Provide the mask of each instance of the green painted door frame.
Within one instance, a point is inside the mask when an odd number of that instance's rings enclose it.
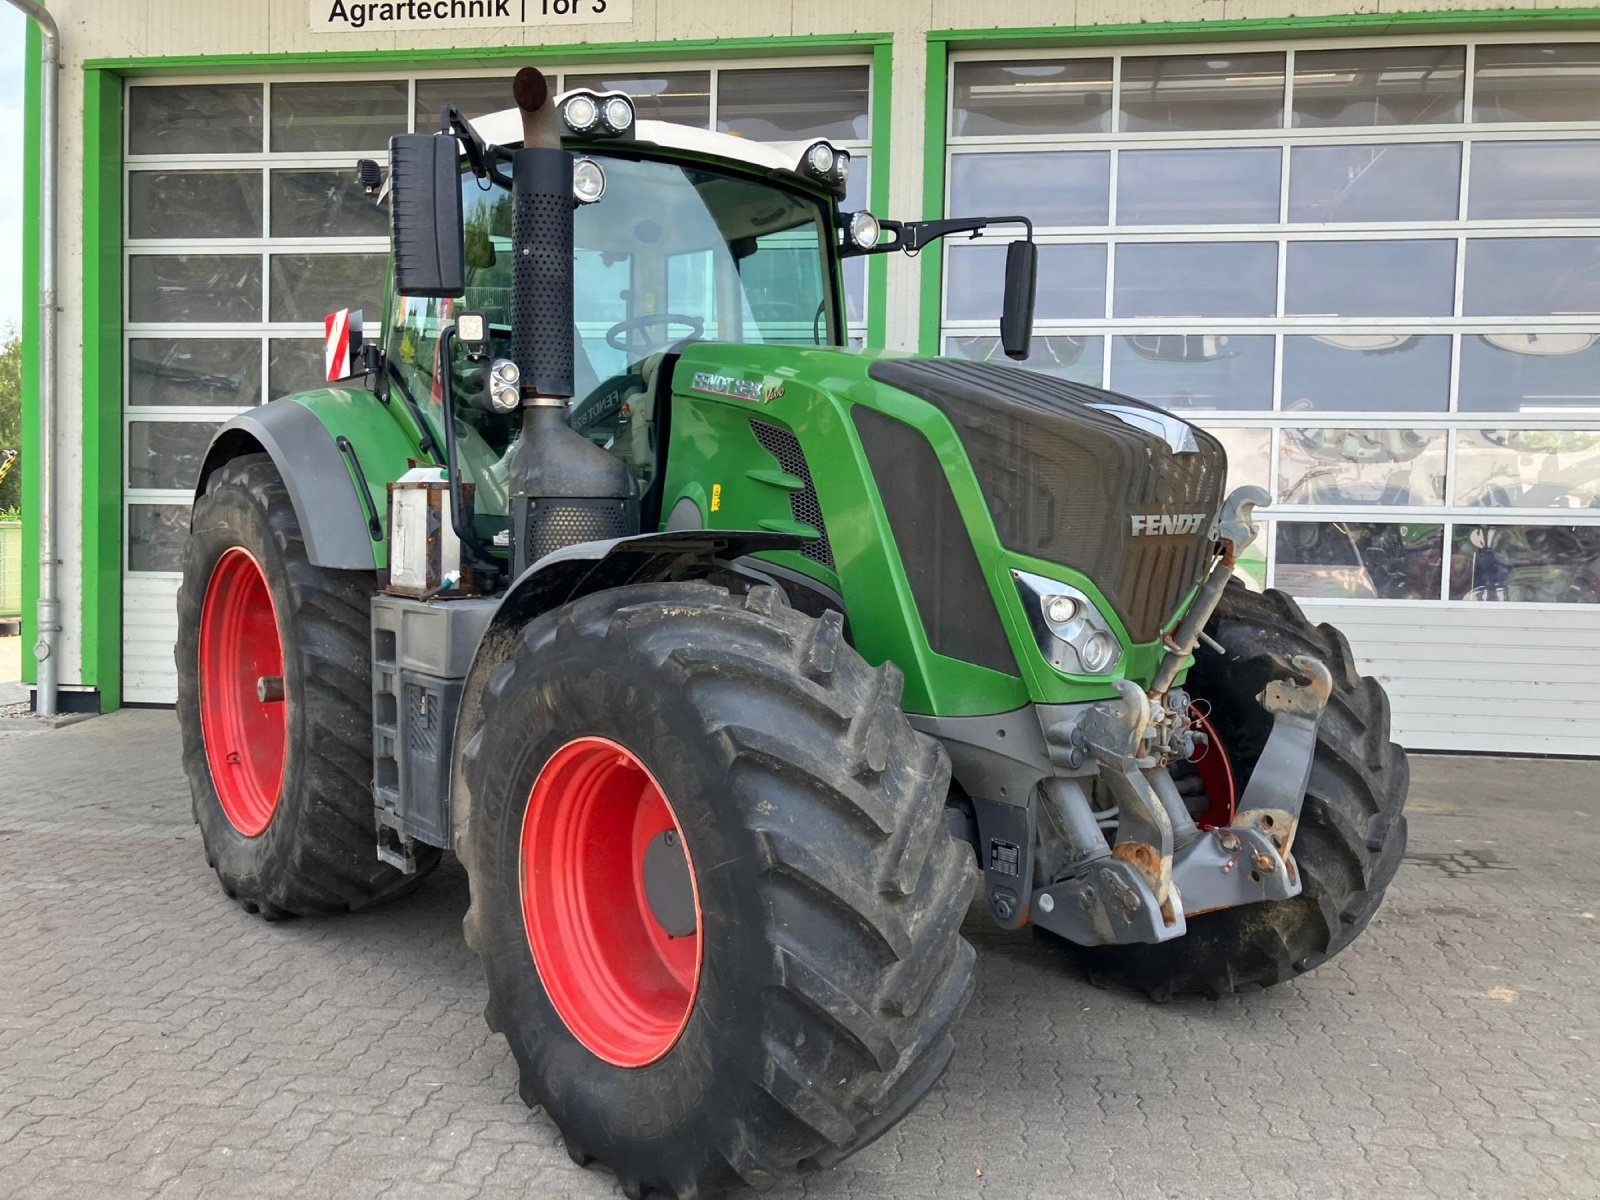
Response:
[[[923,217],[945,216],[949,62],[952,50],[976,49],[1003,52],[1009,49],[1102,47],[1109,51],[1132,46],[1346,37],[1418,36],[1600,29],[1600,8],[1393,12],[1302,17],[995,29],[943,29],[928,32],[926,106],[924,134]],[[920,280],[919,350],[927,355],[940,352],[943,252],[923,255]]]
[[[122,703],[123,411],[122,141],[124,89],[128,79],[184,74],[333,72],[449,65],[480,68],[534,62],[560,68],[597,64],[673,63],[844,54],[871,56],[870,128],[873,162],[869,202],[879,212],[888,206],[892,48],[890,35],[867,33],[835,36],[458,49],[97,59],[84,64],[83,150],[83,411],[81,673],[65,684],[96,689],[100,711],[117,709]],[[38,456],[37,308],[24,313],[24,507],[36,513],[39,499],[28,467]],[[30,22],[27,64],[24,178],[38,178],[38,37]],[[887,263],[875,259],[868,265],[867,316],[870,344],[881,347],[887,303]],[[24,209],[23,287],[25,296],[38,295],[39,211],[35,192]],[[23,587],[25,644],[31,639],[39,570],[36,526],[25,521]],[[25,679],[35,680],[32,656],[24,656]]]

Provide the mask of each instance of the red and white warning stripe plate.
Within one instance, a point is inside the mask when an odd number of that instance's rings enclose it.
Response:
[[[325,367],[327,380],[333,382],[348,378],[352,373],[352,349],[360,347],[362,327],[362,311],[343,309],[325,316]]]

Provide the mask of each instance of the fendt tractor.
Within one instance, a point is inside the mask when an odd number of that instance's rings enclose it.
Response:
[[[1357,673],[1345,638],[1278,592],[1253,593],[1233,578],[1263,490],[1224,491],[1225,453],[1208,433],[1140,401],[1008,365],[862,350],[847,345],[844,270],[847,260],[1012,225],[993,279],[1006,355],[1027,358],[1037,262],[1032,224],[1017,215],[895,222],[840,209],[851,158],[825,140],[781,147],[637,117],[628,94],[577,89],[559,96],[529,67],[512,84],[515,107],[470,121],[447,106],[438,133],[394,136],[387,168],[361,161],[356,176],[392,220],[391,296],[381,322],[342,312],[328,319],[329,388],[279,399],[227,423],[203,460],[179,599],[178,663],[185,763],[207,856],[229,897],[266,919],[357,910],[408,891],[452,850],[471,881],[464,933],[487,973],[487,1023],[510,1043],[526,1102],[549,1112],[575,1162],[609,1166],[630,1196],[704,1197],[833,1165],[899,1122],[945,1071],[975,968],[962,928],[975,898],[1003,930],[1031,925],[1094,979],[1164,997],[1229,993],[1291,980],[1348,946],[1370,921],[1404,849],[1407,772],[1379,685]]]

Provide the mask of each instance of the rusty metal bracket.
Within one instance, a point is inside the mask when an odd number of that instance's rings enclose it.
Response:
[[[1138,943],[1158,943],[1185,935],[1187,926],[1180,906],[1169,921],[1157,902],[1145,875],[1131,863],[1113,858],[1097,860],[1074,877],[1037,890],[1031,901],[1033,923],[1081,946]]]
[[[1295,871],[1290,854],[1315,753],[1317,729],[1332,689],[1331,673],[1321,661],[1308,656],[1294,656],[1290,663],[1306,681],[1271,680],[1257,699],[1273,717],[1272,731],[1237,807],[1232,827],[1235,831],[1256,830],[1263,834],[1291,872]]]
[[[1267,835],[1256,829],[1227,828],[1214,830],[1177,851],[1173,867],[1173,881],[1181,892],[1186,917],[1255,902],[1287,899],[1301,892],[1301,884],[1290,860],[1280,856]]]

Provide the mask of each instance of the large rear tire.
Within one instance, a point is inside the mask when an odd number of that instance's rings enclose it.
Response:
[[[405,875],[377,860],[373,809],[369,609],[373,575],[320,568],[309,563],[294,507],[271,459],[259,454],[240,457],[220,467],[195,503],[178,600],[178,704],[184,763],[207,856],[226,893],[246,909],[270,918],[357,910],[407,890],[438,862],[438,851],[427,848],[414,875]],[[281,692],[265,695],[257,686],[265,680],[281,680]]]
[[[1271,719],[1255,698],[1270,679],[1291,676],[1290,657],[1310,654],[1330,668],[1334,688],[1320,724],[1310,780],[1292,850],[1303,881],[1302,894],[1285,901],[1247,905],[1190,918],[1186,936],[1160,944],[1067,949],[1094,982],[1127,986],[1161,1001],[1193,993],[1210,997],[1277,984],[1313,969],[1349,945],[1367,927],[1399,865],[1406,841],[1405,799],[1410,775],[1404,750],[1390,740],[1390,705],[1379,683],[1358,673],[1347,639],[1331,625],[1312,626],[1294,600],[1278,590],[1255,594],[1233,581],[1206,630],[1225,649],[1222,655],[1202,645],[1184,686],[1208,713],[1242,793],[1271,731]]]
[[[740,1181],[761,1186],[845,1158],[901,1119],[942,1074],[953,1052],[951,1028],[971,993],[974,953],[959,933],[976,882],[969,852],[946,834],[941,816],[950,767],[941,746],[913,731],[898,708],[901,678],[895,667],[870,668],[844,641],[837,613],[817,620],[791,610],[770,586],[740,598],[707,584],[673,583],[624,587],[581,599],[530,622],[511,658],[490,677],[482,728],[466,749],[472,806],[461,848],[472,885],[466,935],[486,966],[489,1025],[504,1033],[518,1064],[524,1102],[546,1107],[579,1164],[595,1160],[617,1172],[629,1196],[706,1197]]]

